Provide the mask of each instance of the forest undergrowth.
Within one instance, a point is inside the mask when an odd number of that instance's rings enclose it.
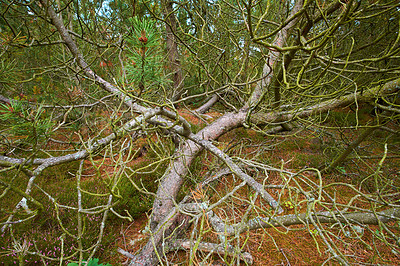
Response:
[[[342,164],[320,176],[306,169],[325,169],[321,162],[331,162],[344,150],[362,128],[355,125],[373,118],[368,108],[357,113],[347,108],[331,112],[320,126],[296,122],[292,131],[270,135],[243,128],[237,128],[219,138],[216,145],[234,158],[241,158],[241,166],[265,186],[266,190],[278,198],[285,214],[293,214],[307,211],[306,199],[290,189],[273,190],[282,185],[282,175],[278,170],[267,173],[257,172],[246,165],[246,159],[295,173],[304,170],[302,179],[286,180],[286,186],[306,190],[309,184],[322,182],[326,193],[336,199],[335,204],[345,204],[351,201],[359,208],[368,208],[371,203],[358,197],[352,186],[366,193],[381,189],[380,185],[389,183],[395,188],[399,187],[400,133],[394,134],[399,122],[393,120],[382,129],[377,130],[354,151]],[[61,231],[60,223],[73,234],[76,227],[75,214],[65,209],[58,211],[43,191],[52,191],[57,201],[69,206],[76,206],[76,173],[80,164],[76,163],[56,166],[45,171],[31,195],[47,203],[42,214],[26,222],[13,225],[12,230],[1,233],[0,242],[0,260],[4,265],[17,264],[22,258],[26,265],[40,264],[40,255],[16,253],[19,243],[23,243],[30,251],[37,252],[50,258],[73,253],[78,248],[71,237]],[[132,220],[120,219],[112,213],[107,219],[102,243],[95,256],[101,261],[119,266],[129,260],[117,252],[118,247],[133,254],[146,243],[147,237],[145,230],[152,203],[152,194],[157,190],[157,182],[168,164],[160,159],[158,164],[153,164],[155,160],[161,158],[160,154],[173,149],[170,139],[153,132],[141,137],[136,143],[135,151],[129,164],[136,179],[147,191],[139,190],[132,185],[128,178],[121,179],[118,191],[120,198],[114,208],[120,213],[125,213]],[[336,261],[329,261],[330,255],[322,239],[318,237],[318,230],[311,225],[291,225],[293,226],[258,229],[242,234],[237,240],[243,251],[253,255],[253,265],[320,265],[325,262],[329,265],[335,265]],[[320,226],[330,234],[336,247],[356,265],[373,265],[377,264],[400,265],[400,250],[382,241],[380,227],[375,225],[363,226],[343,224],[344,228],[336,224],[326,224]],[[207,201],[214,202],[240,184],[240,180],[231,175],[227,175],[205,187],[192,186],[212,168],[222,163],[204,151],[191,169],[190,176],[186,179],[184,192],[192,195],[194,201]],[[98,197],[84,197],[85,206],[103,205],[105,200],[101,195],[108,190],[107,178],[118,172],[118,158],[95,157],[84,162],[84,170],[80,181],[82,189]],[[214,210],[218,216],[233,224],[239,221],[242,216],[256,217],[272,209],[261,200],[245,185],[236,191],[236,195]],[[102,215],[88,214],[85,218],[85,245],[95,244]],[[180,110],[180,114],[199,130],[219,115],[215,110],[199,119],[187,110]],[[199,252],[195,256],[194,263],[202,261],[207,255],[210,265],[228,265],[232,258]],[[186,265],[189,254],[183,250],[168,253],[168,260],[176,265]],[[208,242],[214,242],[218,237],[207,222],[203,222],[201,240]],[[21,199],[14,193],[15,198],[8,197],[5,204],[11,206]],[[399,224],[391,222],[387,225],[395,234],[399,234]],[[371,176],[376,175],[376,166],[381,160],[385,160],[377,178]],[[55,155],[62,144],[50,143]],[[23,189],[26,180],[13,180],[15,184]],[[246,214],[252,197],[255,209]],[[64,262],[77,259],[72,256]],[[393,193],[393,197],[399,197],[398,193]],[[73,140],[80,141],[76,135]]]

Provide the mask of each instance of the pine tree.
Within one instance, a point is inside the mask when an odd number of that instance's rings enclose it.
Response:
[[[129,85],[128,92],[137,97],[141,97],[154,100],[156,94],[158,99],[163,92],[165,87],[169,81],[165,77],[163,70],[163,58],[161,54],[160,35],[156,27],[154,22],[148,19],[139,20],[136,16],[132,21],[132,29],[127,39],[128,47],[126,73]]]

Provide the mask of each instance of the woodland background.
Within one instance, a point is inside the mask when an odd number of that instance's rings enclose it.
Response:
[[[400,165],[400,96],[400,3],[396,0],[345,0],[339,1],[309,0],[189,0],[185,1],[97,0],[3,0],[0,4],[0,260],[6,264],[83,265],[119,264],[138,265],[339,265],[400,264]]]

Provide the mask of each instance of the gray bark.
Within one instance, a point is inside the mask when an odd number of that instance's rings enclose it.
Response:
[[[386,223],[395,220],[399,220],[400,216],[400,208],[393,208],[383,211],[374,213],[374,212],[367,213],[367,212],[340,213],[330,212],[317,212],[309,214],[306,213],[285,215],[284,216],[267,218],[258,217],[250,220],[246,223],[244,225],[240,223],[225,228],[227,235],[233,235],[236,233],[241,233],[249,230],[253,230],[261,228],[266,228],[288,226],[299,224],[311,224],[312,220],[317,221],[320,223],[326,223],[349,222],[357,224],[373,224]]]
[[[262,79],[251,95],[248,102],[237,112],[230,112],[225,114],[217,120],[196,134],[191,134],[190,129],[183,119],[179,119],[183,127],[175,126],[171,129],[180,134],[189,138],[176,149],[173,160],[161,180],[153,207],[151,222],[152,237],[140,254],[131,261],[130,265],[153,265],[157,260],[156,253],[165,236],[170,233],[180,218],[174,206],[179,206],[175,200],[190,166],[195,158],[205,147],[227,163],[234,173],[263,195],[266,199],[274,205],[273,201],[268,194],[263,194],[263,190],[246,175],[242,173],[241,169],[231,161],[228,156],[212,146],[211,140],[215,140],[227,132],[244,124],[249,111],[254,109],[261,101],[274,75],[275,66],[279,60],[280,54],[279,50],[270,51],[270,56],[263,69]],[[58,16],[48,0],[40,0],[46,11],[79,66],[85,75],[97,83],[105,90],[117,96],[135,111],[142,114],[139,120],[164,125],[169,122],[156,115],[160,114],[171,119],[177,115],[166,110],[148,108],[141,106],[128,97],[116,87],[99,76],[89,67],[59,16]],[[377,96],[388,92],[392,93],[400,88],[400,79],[386,83],[383,87],[374,88],[362,94],[351,94],[323,102],[316,105],[291,111],[284,111],[278,110],[268,113],[260,113],[253,115],[252,119],[257,119],[263,122],[285,122],[326,112],[334,108],[347,105],[355,101],[367,101]],[[96,152],[105,144],[118,137],[118,134],[113,134],[94,143],[89,150],[83,150],[73,154],[55,158],[35,159],[30,163],[41,165],[37,170],[51,165],[84,158],[91,152]],[[302,10],[303,0],[298,0],[289,17],[292,19],[281,29],[273,43],[274,47],[283,47],[290,35],[289,33],[299,19],[298,13]],[[16,159],[0,156],[0,165],[23,164],[28,163],[23,159]],[[122,132],[133,130],[137,123],[132,120]],[[298,217],[283,216],[289,221],[299,221]],[[324,213],[319,219],[333,219]],[[398,213],[393,211],[393,215],[397,217]],[[279,210],[278,203],[274,207]],[[283,219],[280,223],[286,223]]]
[[[206,112],[217,102],[218,102],[219,98],[218,94],[215,94],[209,98],[206,103],[203,104],[203,105],[196,109],[196,112],[200,114],[204,114]]]
[[[0,95],[0,102],[7,103],[5,104],[10,104],[11,103],[10,99],[2,95]]]

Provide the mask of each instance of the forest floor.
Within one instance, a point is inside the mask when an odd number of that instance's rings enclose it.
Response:
[[[342,129],[323,134],[321,129],[310,126],[303,130],[278,134],[267,139],[264,135],[242,128],[236,129],[218,139],[220,149],[230,149],[230,154],[254,154],[260,147],[264,146],[265,150],[261,156],[269,165],[295,172],[305,168],[316,168],[321,169],[325,167],[324,163],[332,161],[337,153],[343,149],[343,142],[348,143],[355,139],[362,129],[354,130],[350,126],[355,118],[352,110],[335,110],[335,120],[325,122],[328,128],[334,124],[341,124]],[[317,236],[315,228],[306,230],[304,225],[296,225],[289,228],[260,229],[247,233],[241,238],[242,243],[246,242],[242,252],[249,252],[253,257],[255,265],[321,265],[325,263],[329,265],[338,265],[336,260],[328,260],[331,256],[322,239]],[[344,183],[357,186],[364,177],[373,174],[378,164],[384,155],[384,143],[390,146],[384,165],[380,171],[384,177],[395,181],[395,185],[399,185],[400,165],[400,136],[393,135],[384,130],[377,130],[357,148],[357,154],[351,153],[348,159],[333,171],[323,175],[324,186],[335,183]],[[353,234],[351,227],[348,231],[326,225],[322,227],[337,235],[332,240],[339,250],[355,265],[400,265],[400,249],[389,245],[379,237],[380,226],[372,225],[357,236]],[[147,222],[147,216],[143,214],[130,223],[121,227],[120,234],[116,242],[116,246],[133,253],[137,252],[146,241],[145,236],[141,233]],[[334,192],[339,202],[348,203],[356,194],[350,187],[343,186]],[[177,265],[186,265],[188,260],[188,253],[180,251],[168,256]],[[284,214],[295,213],[289,195],[284,193],[281,197],[281,202],[284,202]],[[215,190],[228,190],[237,185],[230,176],[225,178]],[[281,180],[278,174],[269,174],[269,184],[280,184]],[[213,256],[206,265],[225,265],[218,256]],[[183,112],[184,117],[193,124],[199,124],[199,119]],[[360,124],[372,119],[369,114],[363,114],[359,119]],[[392,231],[399,235],[399,223],[391,223]],[[238,218],[245,213],[247,205],[243,205],[242,209],[236,209]],[[367,191],[373,189],[374,185],[369,181],[364,184],[363,188]],[[359,201],[356,206],[362,208],[368,208],[370,203]],[[398,122],[394,121],[385,126],[394,129],[398,129]],[[212,156],[205,155],[204,164],[210,163]],[[127,258],[114,257],[119,263],[123,263]],[[309,174],[309,178],[318,181],[315,176]],[[198,261],[207,254],[199,256]],[[213,112],[212,117],[219,116]],[[225,262],[230,261],[229,256]],[[300,208],[299,211],[307,211]]]
[[[215,142],[218,147],[233,156],[240,156],[247,159],[253,159],[276,168],[281,168],[294,173],[306,168],[323,169],[364,129],[354,129],[354,124],[366,122],[373,118],[366,112],[357,116],[349,109],[342,109],[331,113],[322,127],[304,123],[297,123],[293,132],[281,133],[269,136],[242,128],[235,129],[223,136]],[[239,240],[243,251],[252,254],[255,265],[337,265],[338,261],[330,260],[331,254],[314,227],[306,228],[303,224],[284,228],[260,229],[243,234]],[[375,130],[372,135],[361,144],[337,169],[323,174],[322,179],[324,185],[343,183],[358,187],[367,193],[376,189],[375,179],[364,178],[376,174],[379,162],[386,156],[378,174],[386,180],[392,180],[391,186],[400,188],[400,136],[385,130]],[[120,186],[126,188],[120,192],[124,197],[121,207],[115,207],[121,214],[126,209],[130,211],[134,221],[122,220],[111,214],[108,220],[104,239],[99,251],[100,262],[116,265],[124,264],[129,259],[116,252],[118,247],[134,254],[146,243],[147,235],[143,233],[148,221],[148,212],[151,207],[151,198],[130,187],[129,180],[124,180]],[[356,236],[352,228],[340,228],[323,225],[325,229],[335,235],[331,242],[355,265],[400,265],[400,249],[384,241],[385,237],[380,237],[380,226],[370,225]],[[46,255],[58,256],[59,249],[50,250],[52,246],[59,246],[60,236],[60,227],[50,216],[56,216],[50,203],[45,209],[49,216],[35,219],[20,227],[16,226],[13,237],[21,239],[29,239],[33,250],[34,242],[37,249],[46,250]],[[57,191],[54,196],[59,198],[67,204],[76,201],[76,182],[70,174],[79,167],[77,163],[66,167],[61,166],[46,170],[38,184],[50,191]],[[89,161],[84,162],[86,169],[82,178],[82,187],[98,193],[106,191],[100,179],[112,174],[116,171],[111,160],[99,160],[99,168],[102,174],[96,174],[96,170]],[[138,153],[128,165],[136,169],[148,165],[153,162],[158,151],[164,152],[165,146],[160,147],[157,143],[164,140],[154,133],[150,138],[139,140],[137,146]],[[196,192],[212,200],[216,200],[214,191],[229,192],[238,182],[233,176],[226,176],[212,186],[214,190]],[[17,262],[17,255],[6,251],[12,248],[11,236],[3,233],[0,242],[0,260],[5,265]],[[201,177],[208,172],[210,166],[221,164],[210,154],[203,152],[191,171]],[[179,111],[197,130],[219,116],[219,112],[212,112],[200,119],[188,111]],[[304,206],[293,206],[297,203],[287,190],[279,195],[283,204],[284,214],[306,211]],[[352,187],[343,185],[329,192],[337,198],[337,203],[347,203],[356,196]],[[140,175],[141,183],[152,192],[157,188],[154,180],[160,177],[164,167],[154,167],[153,172]],[[238,202],[232,202],[236,205],[232,220],[241,217],[249,206],[239,201],[249,196],[249,188],[238,189]],[[87,218],[87,246],[96,239],[97,230],[90,231],[90,225],[98,225],[101,217],[93,215]],[[168,257],[173,265],[187,265],[189,253],[184,251],[170,253]],[[63,223],[73,231],[75,214],[64,211]],[[268,177],[268,185],[281,185],[282,181],[280,174],[272,171]],[[216,254],[208,259],[208,265],[227,265]],[[393,234],[400,235],[400,223],[388,223]],[[306,171],[305,177],[314,182],[321,182],[316,175]],[[5,199],[3,206],[14,206],[18,197]],[[399,130],[399,121],[391,121],[386,127],[393,130]],[[38,257],[33,256],[26,259],[28,265],[33,265],[39,262]],[[360,208],[369,208],[371,203],[363,201],[354,203]],[[195,191],[190,180],[184,184],[186,192]],[[94,206],[100,202],[88,197],[86,204]],[[195,255],[194,265],[198,263],[206,254]],[[216,239],[215,235],[204,235],[205,239],[211,242]],[[46,199],[37,189],[32,195]],[[70,244],[68,251],[72,251],[76,244]],[[257,206],[265,206],[258,199]],[[389,149],[385,155],[385,143]],[[227,257],[225,262],[229,262],[231,258]],[[217,214],[224,216],[223,212]]]

